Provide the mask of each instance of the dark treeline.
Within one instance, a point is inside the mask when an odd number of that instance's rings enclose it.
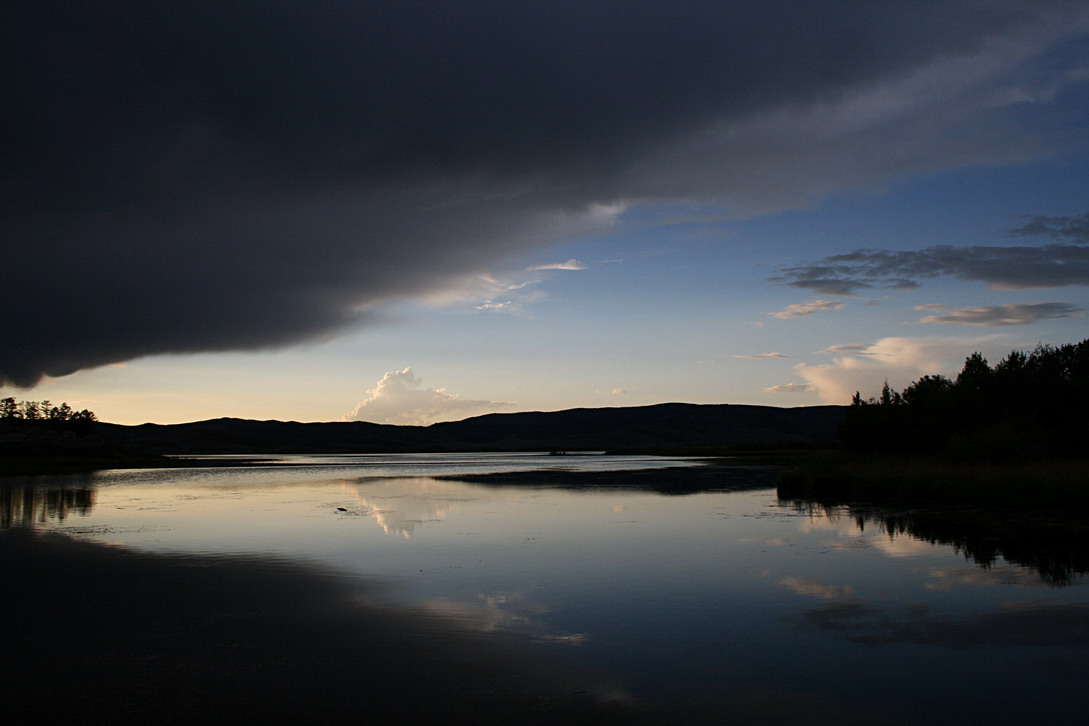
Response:
[[[54,406],[49,400],[37,401],[18,401],[12,397],[0,398],[0,419],[46,420],[53,421],[93,421],[97,420],[94,413],[86,409],[77,411],[71,408],[65,401],[58,406]]]
[[[1078,343],[1059,346],[1040,345],[1031,352],[1014,351],[992,368],[979,352],[969,356],[955,381],[940,375],[922,377],[900,392],[889,389],[887,382],[879,397],[865,400],[857,392],[841,427],[841,444],[848,451],[935,455],[963,461],[1029,461],[1047,458],[1089,458],[1089,339]]]
[[[111,445],[96,434],[97,418],[90,410],[75,410],[66,403],[54,405],[49,401],[18,401],[11,397],[0,399],[0,474],[34,473],[52,468],[66,469],[68,465],[63,461],[74,457],[80,460],[76,469],[86,469],[88,457],[114,456],[118,447]],[[41,467],[44,460],[50,461],[50,467]]]

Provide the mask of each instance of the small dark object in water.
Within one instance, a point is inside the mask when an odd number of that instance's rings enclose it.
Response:
[[[337,511],[345,512],[348,511],[346,508],[342,507],[337,507]]]

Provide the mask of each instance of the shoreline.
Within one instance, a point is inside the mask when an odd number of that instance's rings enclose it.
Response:
[[[35,457],[0,457],[0,484],[8,477],[43,476],[88,473],[112,469],[212,468],[223,468],[258,465],[263,461],[255,459],[241,459],[228,461],[200,459],[183,457],[174,458],[162,455],[125,455],[116,457],[45,456]]]
[[[825,504],[846,502],[964,504],[1042,508],[1089,506],[1089,460],[1050,460],[1034,462],[954,462],[933,457],[846,453],[832,450],[806,451],[740,451],[727,455],[709,455],[704,452],[677,450],[668,452],[614,452],[618,455],[631,454],[699,459],[695,464],[626,470],[586,470],[551,468],[479,474],[440,474],[434,478],[469,482],[485,486],[509,486],[646,490],[669,494],[687,494],[701,491],[775,488],[782,499],[810,499]],[[226,459],[160,455],[126,455],[115,457],[0,457],[0,486],[18,479],[70,474],[87,474],[108,469],[291,467],[304,465],[296,462],[245,457]],[[606,457],[611,453],[589,455],[578,452],[552,457],[541,451],[541,460],[556,464],[567,458]],[[440,457],[450,452],[434,452]]]

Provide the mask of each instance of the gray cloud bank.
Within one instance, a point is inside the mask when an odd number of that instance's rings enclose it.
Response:
[[[1014,105],[1056,106],[1079,77],[1069,42],[1087,34],[1089,12],[1079,2],[995,3],[982,8],[973,0],[919,3],[601,2],[533,4],[498,2],[183,2],[16,2],[5,8],[3,228],[5,275],[0,384],[33,385],[39,378],[153,354],[266,348],[325,338],[365,322],[384,301],[440,291],[502,255],[580,232],[603,220],[603,206],[653,201],[714,200],[737,213],[774,212],[839,189],[869,186],[911,171],[1025,158],[1046,150],[1003,112]],[[868,259],[845,262],[893,267],[901,263]]]
[[[1089,213],[1065,217],[1034,215],[1026,215],[1027,222],[1023,225],[1010,230],[1010,234],[1014,236],[1038,236],[1042,235],[1056,239],[1085,244],[1089,244]]]
[[[976,306],[953,309],[946,309],[944,305],[929,305],[919,306],[915,308],[933,310],[937,314],[921,317],[918,323],[936,323],[963,324],[986,327],[1030,324],[1041,319],[1067,318],[1084,315],[1081,308],[1065,303],[1042,302],[1038,303],[1017,303],[989,306]]]
[[[876,289],[912,289],[919,286],[917,280],[944,276],[985,283],[997,289],[1046,288],[1089,285],[1089,213],[1070,217],[1032,217],[1029,223],[1010,231],[1016,236],[1039,236],[1067,240],[1078,244],[1048,244],[1037,246],[939,246],[907,251],[861,250],[827,257],[812,264],[786,268],[773,281],[827,295],[845,296]]]

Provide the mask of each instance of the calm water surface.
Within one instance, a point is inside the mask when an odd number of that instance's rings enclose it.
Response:
[[[878,716],[886,723],[1021,723],[1032,717],[1079,724],[1089,704],[1089,595],[1083,525],[963,511],[906,511],[779,501],[771,488],[671,496],[620,487],[582,489],[469,483],[439,476],[542,469],[620,470],[697,464],[641,457],[442,456],[293,457],[293,467],[111,471],[93,475],[12,480],[6,488],[3,525],[47,530],[129,551],[186,556],[258,556],[332,569],[387,602],[436,616],[430,620],[519,639],[570,668],[608,674],[612,698],[642,703],[741,703],[756,723],[764,706],[771,722],[796,723]],[[427,631],[407,647],[426,648]]]

